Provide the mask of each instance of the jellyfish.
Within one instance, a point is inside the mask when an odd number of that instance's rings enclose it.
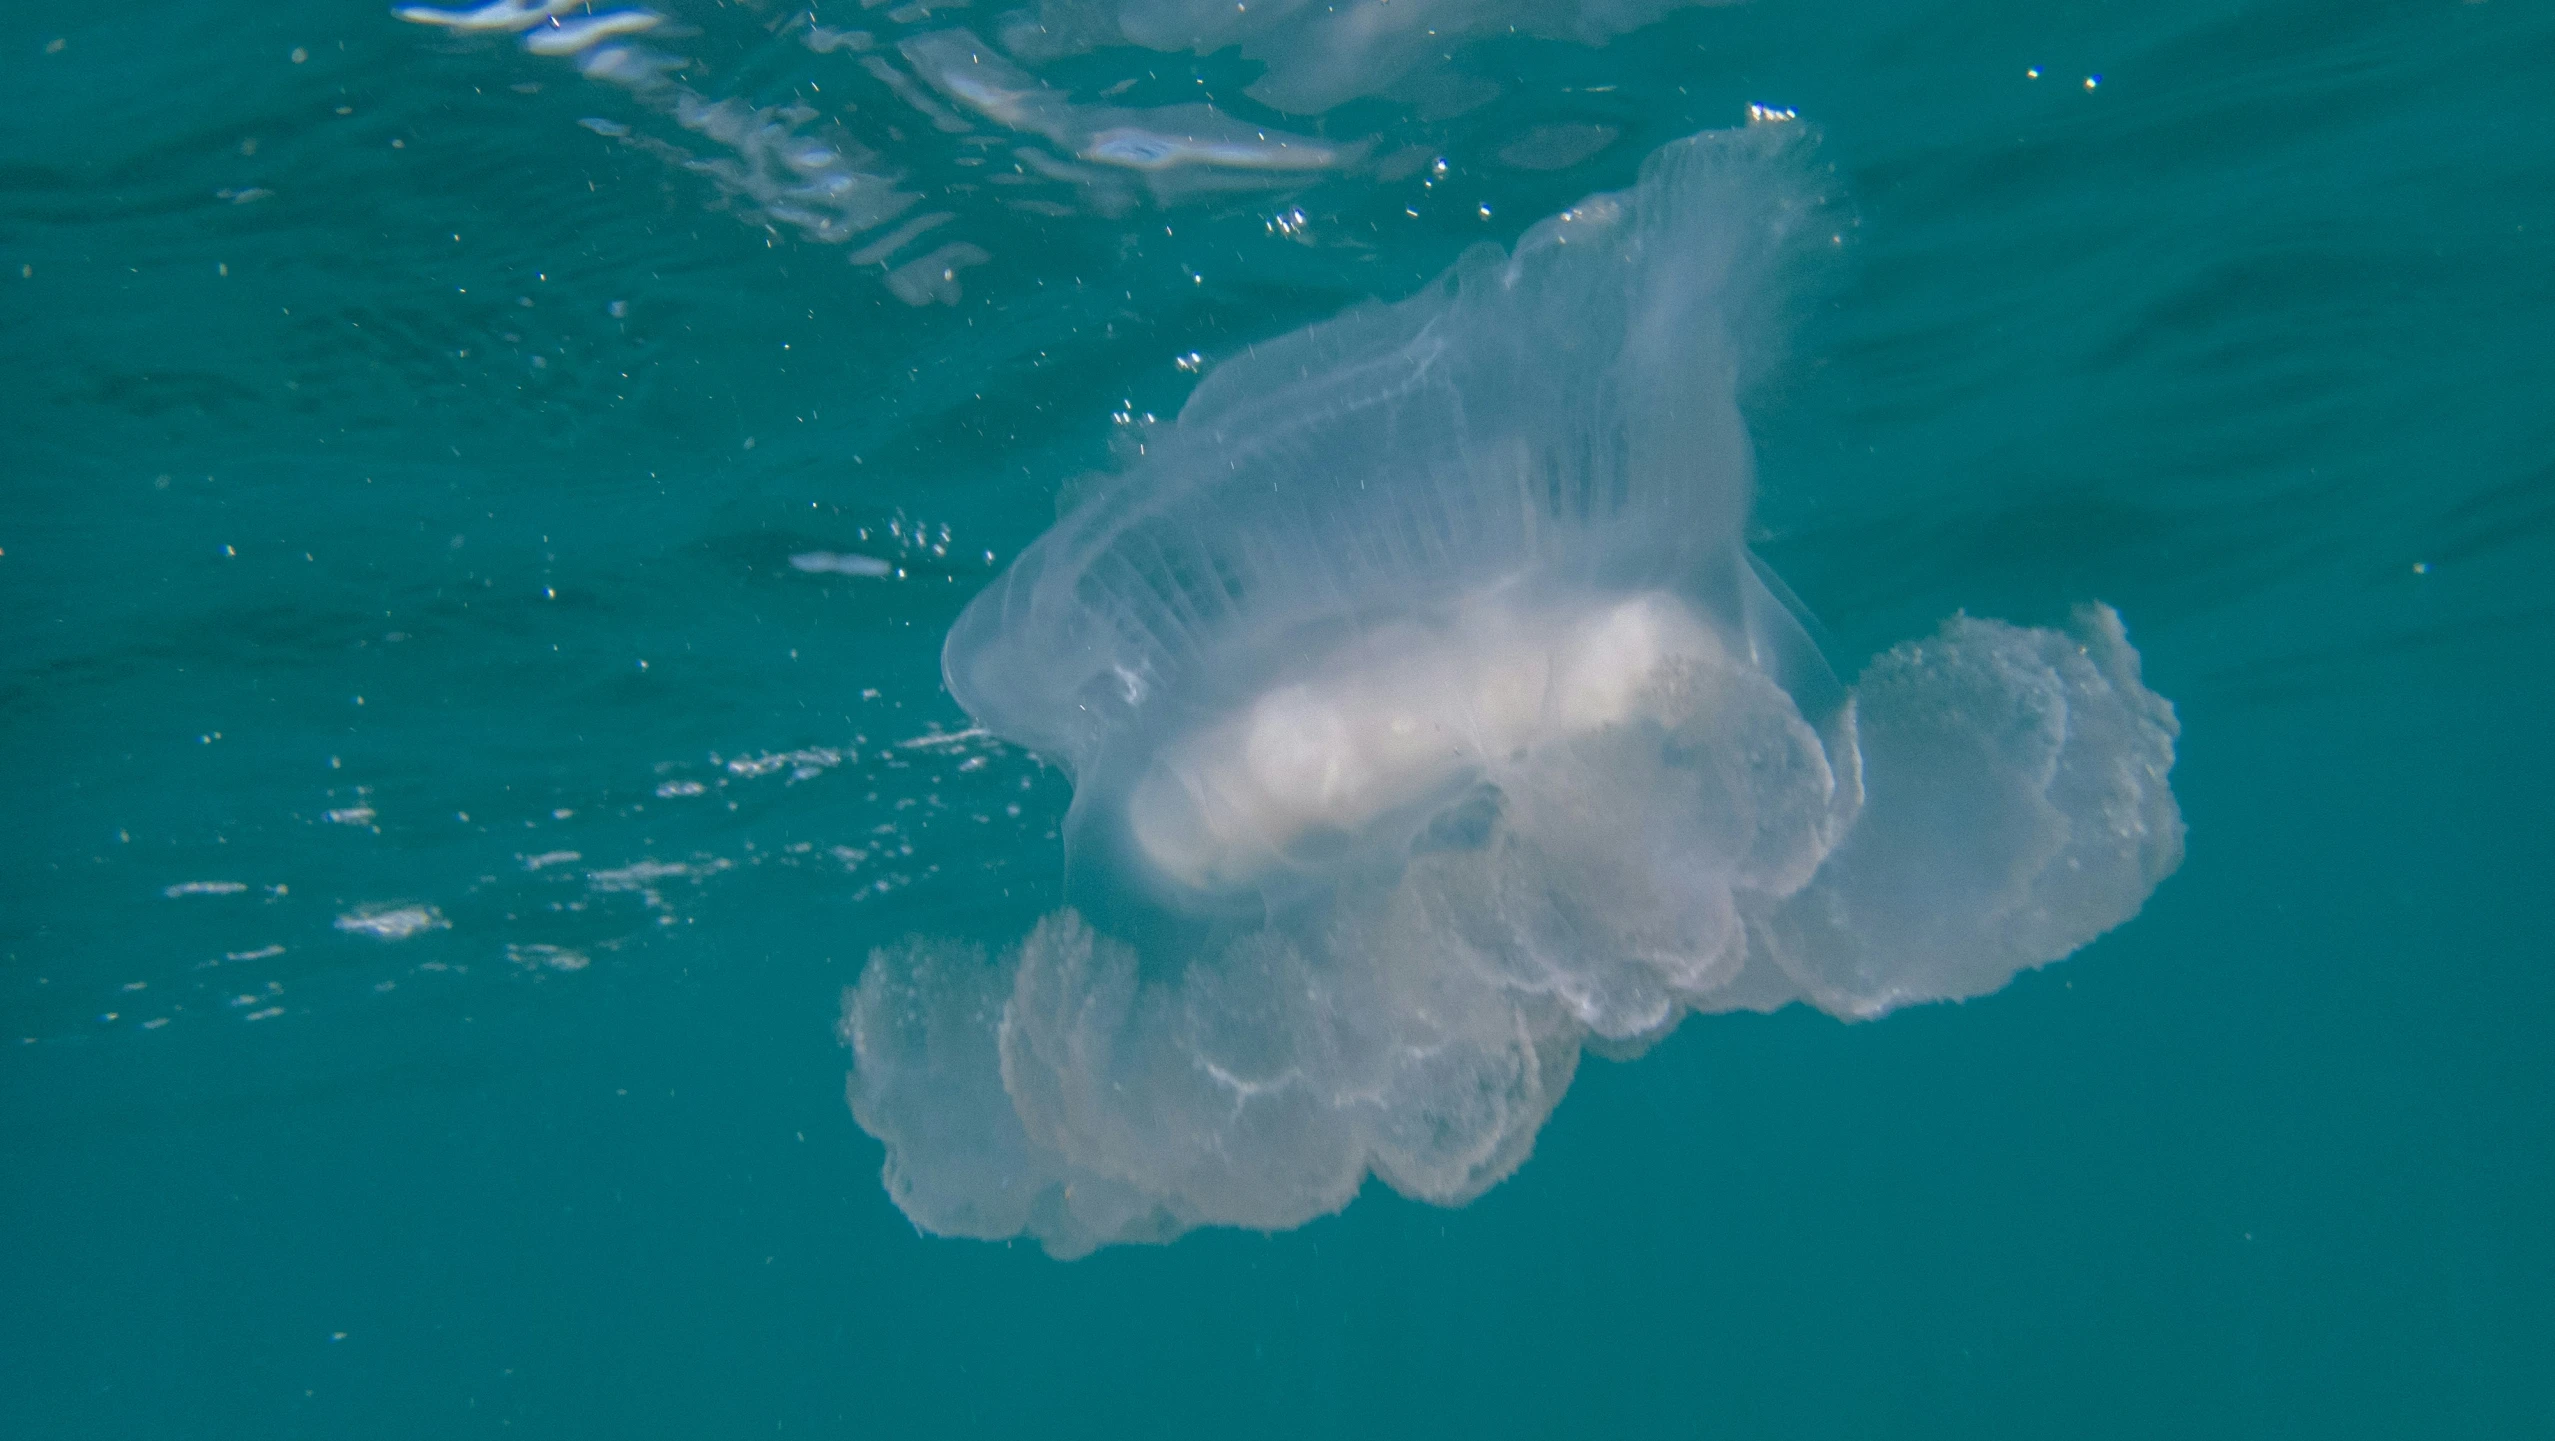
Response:
[[[1991,992],[2129,919],[2181,856],[2182,824],[2168,782],[2178,727],[2112,610],[2087,605],[2060,631],[1962,616],[1873,660],[1850,687],[1830,669],[1790,591],[1745,546],[1754,464],[1739,400],[1788,257],[1829,234],[1829,200],[1803,126],[1774,119],[1677,141],[1647,159],[1632,190],[1593,196],[1528,230],[1510,252],[1483,244],[1417,296],[1358,308],[1223,361],[1123,472],[1097,481],[959,617],[943,649],[947,688],[980,726],[1069,770],[1064,906],[1004,949],[926,938],[876,950],[843,1005],[853,1114],[885,1147],[888,1192],[920,1228],[957,1237],[1033,1236],[1059,1257],[1217,1224],[1279,1231],[1343,1208],[1371,1176],[1421,1201],[1462,1205],[1520,1166],[1586,1050],[1629,1058],[1693,1014],[1810,1005],[1850,1021]]]

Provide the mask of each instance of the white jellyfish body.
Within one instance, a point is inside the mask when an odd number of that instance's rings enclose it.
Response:
[[[1137,856],[1153,873],[1192,893],[1246,889],[1286,870],[1321,871],[1342,837],[1372,837],[1392,851],[1408,844],[1386,826],[1395,813],[1417,818],[1481,780],[1494,782],[1516,760],[1631,719],[1649,679],[1672,661],[1711,669],[1723,660],[1722,644],[1690,607],[1670,592],[1650,591],[1627,598],[1581,598],[1575,607],[1521,610],[1496,597],[1474,597],[1441,623],[1382,623],[1339,652],[1322,654],[1223,717],[1191,727],[1143,770],[1126,802],[1126,823]]]
[[[1510,255],[1480,246],[1428,291],[1265,343],[1218,366],[1139,462],[1068,513],[960,618],[943,653],[949,688],[981,725],[1072,769],[1067,909],[998,960],[930,941],[880,951],[845,1001],[855,1115],[888,1145],[890,1193],[925,1228],[963,1236],[1036,1235],[1061,1256],[1214,1223],[1278,1229],[1339,1208],[1371,1172],[1412,1196],[1453,1204],[1519,1165],[1588,1043],[1628,1053],[1695,1012],[1811,1003],[1850,1019],[1990,991],[2128,918],[2180,857],[2181,824],[2166,780],[2177,728],[2108,609],[2081,610],[2070,634],[1963,619],[1879,659],[1849,693],[1743,542],[1753,463],[1738,405],[1743,338],[1790,243],[1814,228],[1823,201],[1796,125],[1699,134],[1654,154],[1633,191],[1593,198],[1527,232]]]

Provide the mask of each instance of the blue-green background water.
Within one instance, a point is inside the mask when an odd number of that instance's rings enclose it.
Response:
[[[0,834],[0,1424],[6,1435],[1586,1435],[2540,1436],[2555,1430],[2555,1066],[2544,906],[2555,516],[2553,15],[2543,3],[1751,4],[1676,16],[1602,48],[1502,38],[1458,57],[1502,94],[1456,116],[1422,94],[1279,118],[1237,96],[1252,62],[1104,50],[1058,71],[1083,94],[1138,76],[1120,105],[1191,101],[1449,162],[1170,209],[1020,213],[961,173],[968,143],[911,122],[873,136],[985,254],[954,305],[905,306],[866,268],[588,116],[714,153],[624,94],[499,40],[457,43],[358,3],[0,13],[0,738],[13,771]],[[1000,941],[1056,901],[1060,776],[974,740],[936,681],[941,629],[1137,414],[1174,410],[1203,360],[1425,278],[1756,101],[1818,125],[1857,224],[1791,301],[1788,350],[1758,396],[1761,549],[1823,619],[1840,669],[1959,610],[2045,624],[2089,597],[2115,603],[2180,717],[2189,860],[2128,927],[1991,998],[1849,1027],[1807,1012],[1697,1020],[1637,1064],[1586,1066],[1522,1172],[1462,1211],[1369,1192],[1342,1215],[1282,1236],[1213,1232],[1082,1260],[916,1235],[878,1187],[879,1150],[844,1110],[835,998],[872,947],[919,929]],[[767,33],[789,11],[677,5],[700,94],[885,107],[848,62]],[[1613,143],[1557,170],[1501,163],[1501,148],[1542,124],[1611,126]],[[897,558],[901,579],[802,574],[786,557],[821,548]],[[441,924],[390,940],[337,922],[406,906]]]

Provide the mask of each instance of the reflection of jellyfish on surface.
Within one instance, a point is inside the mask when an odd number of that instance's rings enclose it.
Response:
[[[757,104],[738,94],[714,100],[680,78],[696,62],[627,39],[659,30],[667,18],[643,8],[570,16],[582,0],[491,0],[475,9],[399,6],[396,18],[458,36],[515,35],[526,53],[573,62],[587,79],[615,87],[709,147],[707,154],[605,117],[584,118],[585,128],[707,179],[727,207],[749,222],[826,245],[859,242],[849,257],[856,266],[878,265],[889,292],[910,305],[957,304],[963,293],[960,273],[994,258],[975,242],[936,237],[936,248],[909,254],[913,241],[958,216],[946,209],[905,217],[927,195],[970,196],[986,184],[1008,193],[1006,207],[1037,215],[1123,214],[1147,198],[1159,206],[1244,192],[1293,189],[1360,161],[1366,148],[1243,123],[1204,103],[1125,107],[1081,102],[1032,75],[968,30],[944,26],[905,33],[830,29],[803,10],[768,28],[821,57],[843,52],[855,62],[825,84],[860,75],[895,101],[889,112],[917,116],[968,153],[943,155],[951,176],[936,184],[913,168],[926,154],[893,123],[870,119],[868,143],[852,132],[861,102],[816,106],[798,93],[782,104]],[[931,4],[893,8],[878,19],[890,26],[933,25]]]
[[[1655,22],[1672,11],[1713,0],[1366,0],[1362,3],[1308,3],[1302,0],[1240,5],[1229,0],[1040,0],[1035,9],[1010,12],[999,23],[1001,38],[1015,53],[1035,59],[1117,44],[1132,44],[1157,51],[1207,54],[1230,47],[1268,67],[1249,92],[1265,105],[1300,114],[1317,113],[1359,96],[1379,93],[1447,58],[1446,49],[1467,37],[1525,34],[1597,45]]]
[[[1397,0],[1382,5],[1235,4],[1203,0],[1056,0],[984,14],[974,27],[953,23],[966,6],[923,0],[826,7],[827,25],[814,7],[683,7],[596,9],[586,0],[490,0],[470,8],[404,3],[390,13],[483,52],[501,42],[576,70],[619,96],[620,114],[584,117],[585,128],[707,182],[714,206],[771,235],[840,246],[907,305],[959,304],[975,267],[992,264],[1003,235],[983,222],[1005,216],[1122,218],[1138,209],[1288,197],[1329,181],[1393,185],[1415,174],[1447,144],[1436,123],[1486,107],[1504,87],[1473,71],[1466,44],[1521,35],[1594,46],[1695,4],[1698,0]],[[1606,149],[1620,134],[1614,126],[1575,116],[1542,118],[1482,150],[1514,170],[1562,170]],[[1243,114],[1188,65],[1164,65],[1162,52],[1227,52],[1266,68],[1243,91],[1259,104],[1322,119],[1298,131]],[[1328,137],[1337,104],[1388,94],[1404,119]],[[1114,51],[1116,80],[1088,90],[1100,66],[1067,58]],[[707,59],[659,47],[697,38]]]
[[[1589,1044],[1627,1055],[1695,1011],[1769,1010],[1799,999],[1846,1018],[1989,992],[2126,920],[2180,857],[2181,823],[2167,783],[2177,725],[2108,608],[2085,608],[2066,634],[1962,618],[1874,660],[1851,691],[1830,673],[1779,585],[1743,548],[1753,462],[1736,399],[1743,363],[1736,341],[1791,242],[1827,232],[1797,125],[1693,136],[1654,155],[1633,191],[1595,197],[1527,232],[1511,256],[1480,246],[1428,291],[1266,343],[1216,369],[1138,463],[1071,511],[958,621],[943,657],[951,691],[988,730],[1069,765],[1068,901],[1004,956],[927,940],[877,952],[845,1001],[854,1115],[887,1145],[890,1194],[926,1230],[988,1238],[1033,1234],[1060,1256],[1215,1224],[1282,1229],[1344,1206],[1370,1171],[1409,1196],[1460,1204],[1518,1166]]]

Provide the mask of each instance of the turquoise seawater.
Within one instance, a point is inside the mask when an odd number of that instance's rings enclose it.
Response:
[[[918,81],[918,35],[1000,32],[999,8],[671,2],[621,71],[348,3],[0,12],[0,740],[14,775],[0,817],[0,1435],[75,1436],[2536,1436],[2555,1434],[2555,967],[2545,924],[2555,573],[2555,14],[2541,0],[1869,5],[1793,0],[1672,11],[1610,38],[1472,32],[1456,24],[1407,64],[1280,112],[1246,92],[1293,39],[1191,52],[1114,43],[1024,59],[1089,135],[1150,108],[1202,105],[1337,161],[1304,171],[1077,162]],[[873,949],[921,932],[1004,946],[1060,901],[1064,776],[978,734],[940,685],[939,641],[962,606],[1216,361],[1368,298],[1390,299],[1754,105],[1798,112],[1846,207],[1837,243],[1765,299],[1783,344],[1748,397],[1760,468],[1754,544],[1817,616],[1840,672],[1957,612],[2051,625],[2088,599],[2119,607],[2155,688],[2177,705],[2187,859],[2125,927],[1988,997],[1849,1026],[1807,1009],[1695,1018],[1635,1062],[1589,1060],[1518,1173],[1460,1210],[1367,1190],[1342,1213],[1278,1235],[1214,1229],[1079,1259],[918,1233],[880,1187],[881,1148],[847,1112],[839,999]],[[816,552],[886,561],[884,576],[793,566]]]

